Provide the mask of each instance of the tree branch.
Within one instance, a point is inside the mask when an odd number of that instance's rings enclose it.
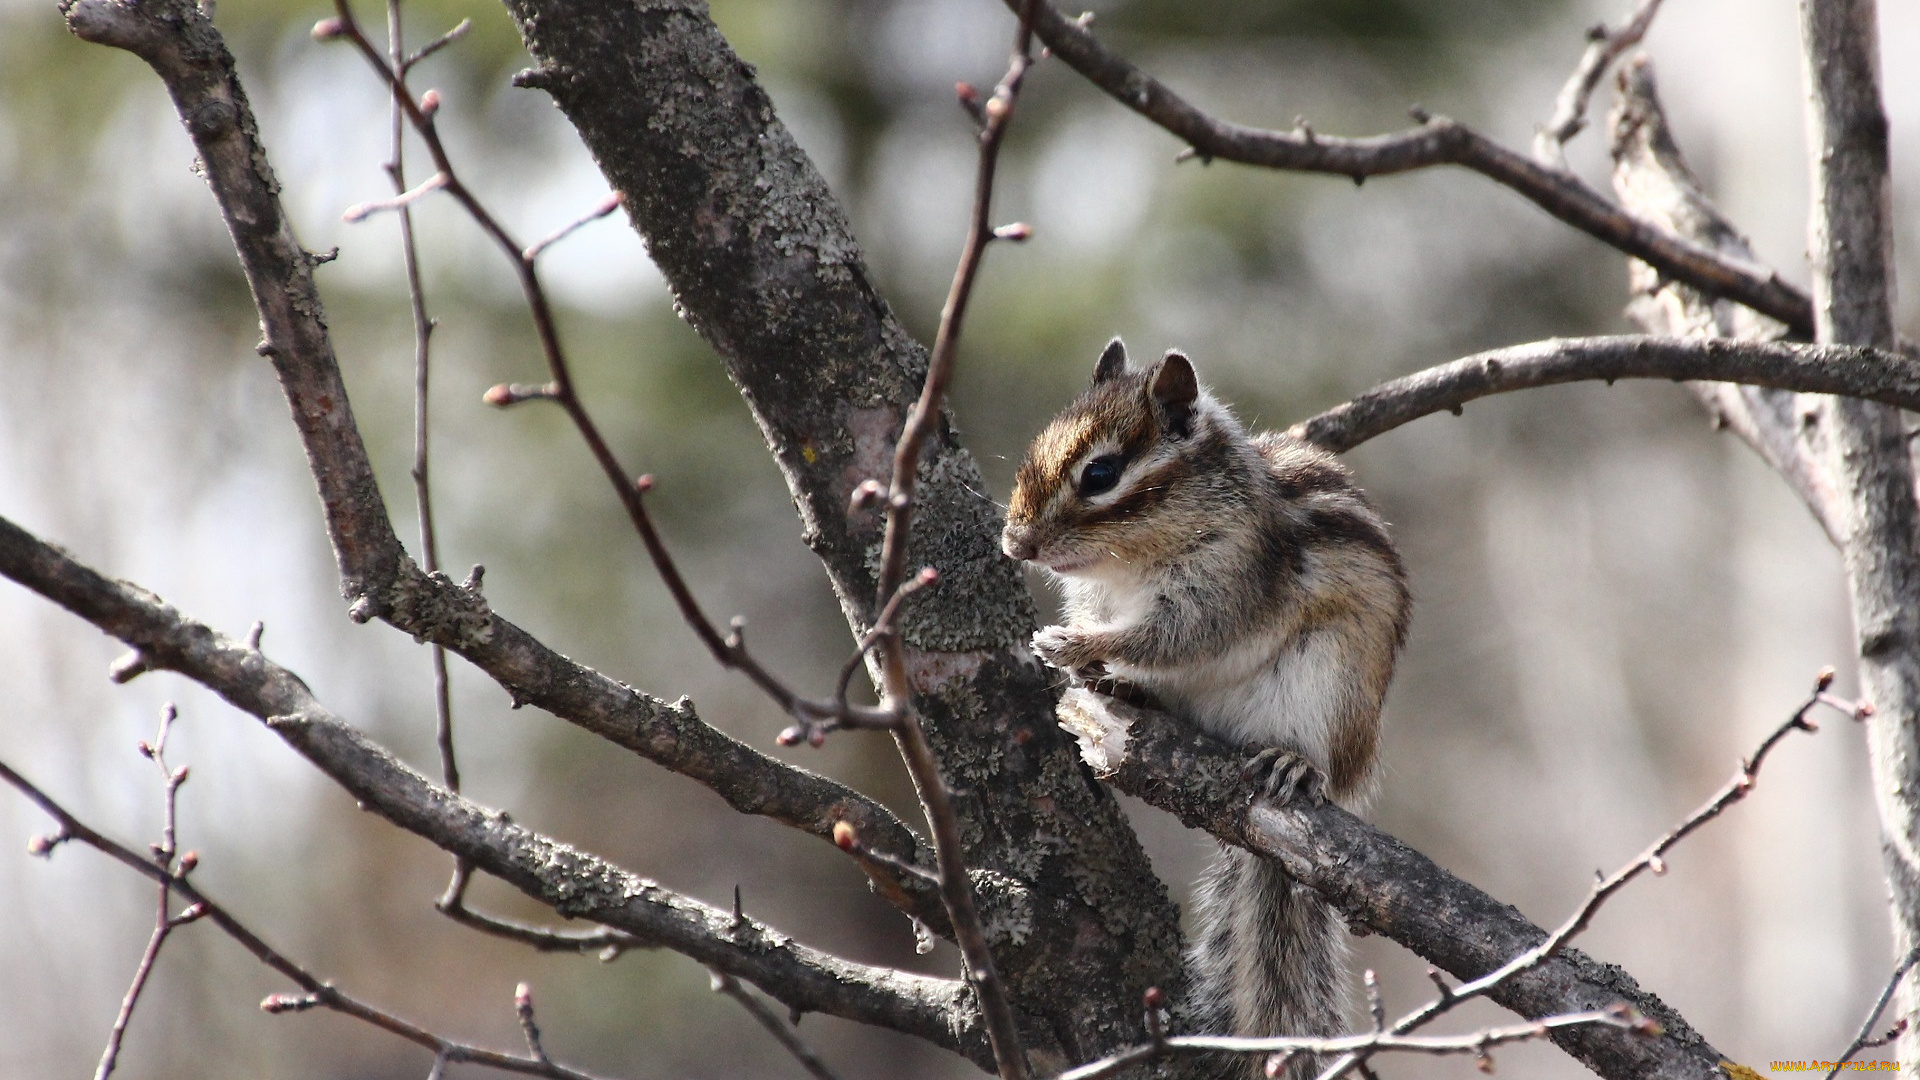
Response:
[[[163,899],[162,918],[142,960],[142,967],[97,1076],[104,1080],[111,1069],[124,1021],[167,931],[187,921],[207,918],[266,965],[308,992],[302,997],[271,994],[260,1006],[269,1013],[292,1012],[320,1006],[358,1019],[436,1052],[436,1062],[470,1062],[509,1072],[565,1080],[599,1080],[594,1076],[547,1060],[544,1055],[522,1058],[450,1040],[359,1000],[294,963],[243,924],[224,907],[210,899],[187,879],[186,874],[147,860],[81,822],[56,801],[1,761],[0,780],[12,785],[61,824],[61,837],[78,840],[159,883]],[[178,892],[192,904],[181,916],[168,917],[164,902],[169,891]]]
[[[1628,50],[1640,43],[1658,12],[1662,0],[1641,0],[1635,10],[1617,30],[1598,23],[1588,31],[1589,45],[1556,99],[1554,116],[1535,134],[1535,157],[1543,163],[1561,170],[1566,169],[1564,146],[1586,126],[1590,100],[1609,67]]]
[[[821,559],[857,640],[871,630],[883,599],[877,569],[885,514],[858,493],[886,483],[908,408],[925,383],[929,363],[875,291],[841,209],[700,2],[669,0],[635,7],[583,0],[507,0],[537,65],[515,82],[547,91],[578,130],[613,187],[626,193],[628,211],[673,291],[677,311],[714,348],[753,412],[795,499],[806,541]],[[902,605],[904,660],[912,702],[965,827],[960,835],[997,963],[1018,1009],[1045,1030],[1025,1029],[1037,1072],[1065,1067],[1045,1057],[1048,1040],[1082,1061],[1143,1035],[1136,1001],[1149,985],[1173,985],[1180,972],[1178,914],[1110,793],[1087,783],[1070,745],[1052,722],[1052,690],[1025,646],[1037,619],[1023,579],[997,547],[1001,519],[973,462],[940,410],[917,469],[909,544],[913,564],[937,567],[941,585]],[[1087,985],[1110,988],[1104,995],[1067,992]]]
[[[965,984],[849,962],[799,944],[777,931],[695,901],[527,829],[428,780],[326,709],[299,678],[259,652],[183,615],[143,589],[105,578],[0,517],[0,573],[43,595],[139,651],[152,668],[176,671],[209,687],[236,707],[256,717],[369,810],[513,886],[565,916],[599,922],[752,982],[793,1009],[821,1012],[903,1031],[982,1062],[991,1061]]]
[[[1895,955],[1920,947],[1920,602],[1920,518],[1909,439],[1896,409],[1847,399],[1826,399],[1809,412],[1801,430],[1824,464],[1838,494],[1837,536],[1850,593],[1862,690],[1879,714],[1868,739],[1891,903]],[[1817,342],[1894,348],[1893,263],[1888,124],[1879,91],[1879,46],[1875,0],[1802,0],[1801,15],[1812,204],[1809,234]],[[1920,1032],[1902,1033],[1897,1048],[1904,1069],[1920,1068]],[[1901,1016],[1920,1006],[1920,993],[1908,988],[1901,992]]]
[[[1616,336],[1549,340],[1482,352],[1385,383],[1291,428],[1290,433],[1338,454],[1415,419],[1444,410],[1458,412],[1464,403],[1495,394],[1580,381],[1625,379],[1709,380],[1806,393],[1838,394],[1920,411],[1920,361],[1873,348],[1820,346],[1796,343],[1651,336]]]
[[[1223,839],[1281,862],[1290,875],[1316,889],[1350,921],[1396,941],[1462,980],[1480,979],[1548,941],[1548,935],[1513,909],[1452,876],[1430,860],[1331,803],[1276,808],[1252,803],[1254,791],[1243,775],[1244,756],[1170,717],[1085,691],[1072,691],[1062,700],[1060,721],[1088,745],[1087,762],[1106,782]],[[1623,1000],[1664,1028],[1660,1036],[1578,1026],[1553,1033],[1554,1042],[1603,1077],[1723,1080],[1719,1054],[1676,1013],[1617,967],[1600,964],[1574,949],[1563,949],[1488,989],[1487,997],[1529,1019],[1603,1010]]]
[[[1870,1047],[1886,1045],[1898,1038],[1910,1025],[1910,1018],[1906,1016],[1899,1017],[1884,1036],[1875,1037],[1872,1030],[1907,975],[1920,961],[1920,947],[1910,951],[1892,972],[1878,997],[1863,1021],[1858,1034],[1835,1061],[1825,1080],[1835,1080],[1846,1065],[1864,1050]]]
[[[208,182],[231,231],[266,334],[260,350],[271,358],[296,422],[318,488],[346,594],[356,619],[379,617],[420,640],[446,646],[498,681],[519,704],[532,704],[712,788],[738,811],[766,816],[827,840],[840,820],[853,821],[872,847],[931,865],[931,854],[913,831],[878,803],[839,784],[771,758],[701,722],[689,702],[655,699],[570,660],[491,610],[476,588],[456,585],[443,575],[422,573],[406,554],[393,530],[342,383],[307,256],[292,238],[266,152],[224,42],[198,7],[187,0],[76,0],[66,8],[69,26],[83,39],[135,51],[161,76],[199,152]],[[888,901],[937,928],[946,923],[935,893],[916,880],[900,878],[878,862],[862,863]]]
[[[1705,195],[1674,140],[1659,100],[1652,67],[1643,56],[1624,66],[1619,75],[1619,97],[1609,117],[1614,186],[1624,204],[1641,217],[1740,259],[1752,259],[1750,243]],[[1697,382],[1688,387],[1718,423],[1744,439],[1795,490],[1831,538],[1837,536],[1835,495],[1828,474],[1801,440],[1795,396],[1779,389]],[[1648,333],[1678,338],[1764,340],[1780,337],[1785,329],[1779,323],[1675,281],[1647,263],[1630,261],[1628,315]]]
[[[1652,264],[1672,278],[1742,303],[1782,322],[1804,337],[1811,335],[1812,315],[1809,298],[1762,264],[1732,258],[1624,212],[1573,174],[1536,162],[1452,120],[1420,114],[1421,126],[1396,134],[1357,138],[1330,137],[1308,131],[1280,132],[1247,127],[1215,119],[1097,41],[1085,27],[1042,2],[1034,30],[1053,53],[1115,99],[1188,143],[1198,156],[1275,169],[1343,175],[1356,180],[1444,165],[1465,167],[1514,190],[1556,218],[1628,254]],[[1002,0],[1013,8],[1022,0]]]

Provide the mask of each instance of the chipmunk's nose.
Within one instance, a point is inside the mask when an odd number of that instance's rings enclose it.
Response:
[[[1002,550],[1011,558],[1025,561],[1034,559],[1038,552],[1034,537],[1036,531],[1030,526],[1009,523],[1002,532]]]

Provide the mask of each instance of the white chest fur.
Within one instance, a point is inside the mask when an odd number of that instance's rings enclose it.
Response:
[[[1109,661],[1109,674],[1150,691],[1168,711],[1210,734],[1244,748],[1287,747],[1303,754],[1323,770],[1330,769],[1332,732],[1352,708],[1354,658],[1347,656],[1343,639],[1328,628],[1303,627],[1295,620],[1276,617],[1265,625],[1251,628],[1224,650],[1167,668]],[[1119,629],[1149,617],[1156,601],[1154,591],[1120,573],[1066,580],[1067,617],[1070,625]]]

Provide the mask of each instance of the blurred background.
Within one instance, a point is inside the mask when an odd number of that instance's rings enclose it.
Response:
[[[1705,797],[1832,663],[1851,693],[1847,611],[1836,557],[1787,490],[1669,384],[1594,385],[1513,395],[1410,425],[1350,455],[1407,551],[1419,608],[1391,703],[1379,824],[1542,923],[1557,923],[1587,888]],[[342,714],[434,774],[429,656],[401,634],[347,621],[317,504],[227,239],[159,82],[132,57],[74,41],[47,0],[0,0],[0,513],[235,636],[263,619],[266,647]],[[1050,63],[1030,82],[1000,185],[1000,219],[1033,222],[1034,241],[993,250],[969,326],[953,409],[999,497],[1026,438],[1081,385],[1102,342],[1119,332],[1142,357],[1178,345],[1253,424],[1283,427],[1385,379],[1478,350],[1549,336],[1625,332],[1623,259],[1479,177],[1453,170],[1353,183],[1173,160],[1179,144]],[[182,843],[202,855],[196,880],[285,952],[349,990],[460,1039],[516,1047],[513,983],[532,983],[549,1050],[566,1061],[628,1078],[798,1076],[800,1071],[689,961],[660,952],[597,960],[542,955],[459,928],[432,911],[448,860],[366,814],[255,722],[173,675],[109,684],[116,644],[23,589],[0,583],[0,753],[87,820],[136,847],[159,835],[159,776],[135,751],[166,700],[180,703],[169,759],[194,770],[181,795]],[[485,408],[487,385],[544,376],[509,268],[449,202],[427,199],[417,216],[434,316],[434,475],[444,560],[455,575],[480,562],[495,606],[560,650],[656,695],[691,695],[707,721],[912,810],[887,741],[843,735],[823,750],[777,751],[778,710],[713,665],[679,621],[590,461],[556,410]],[[1891,967],[1863,733],[1832,717],[1779,749],[1754,796],[1611,904],[1580,945],[1628,970],[1748,1065],[1837,1055]],[[824,687],[851,642],[748,416],[712,355],[680,321],[638,238],[616,216],[564,242],[543,263],[586,394],[629,466],[659,478],[652,505],[708,609],[749,618],[762,655],[802,686]],[[1627,0],[1114,0],[1094,4],[1102,36],[1205,108],[1240,122],[1354,135],[1396,129],[1416,101],[1524,148],[1582,48],[1582,28],[1624,16]],[[847,206],[875,277],[920,340],[929,341],[963,231],[974,152],[952,86],[1002,73],[1013,19],[990,0],[713,0],[713,13]],[[953,974],[950,951],[915,958],[907,922],[873,899],[846,859],[774,825],[733,816],[706,791],[528,709],[454,663],[456,725],[467,792],[519,819],[716,905],[741,886],[747,911],[808,942],[861,959]],[[396,520],[411,534],[411,341],[393,217],[342,225],[348,204],[386,195],[387,102],[349,49],[309,40],[324,3],[222,0],[219,9],[305,246],[341,255],[318,272],[342,360]],[[85,848],[29,859],[26,842],[52,826],[19,796],[0,791],[0,1075],[74,1077],[92,1069],[153,919],[150,886]],[[1713,195],[1785,277],[1803,283],[1806,187],[1795,5],[1788,0],[1672,0],[1648,38],[1681,143]],[[427,1053],[333,1014],[262,1015],[260,997],[290,988],[209,926],[175,935],[133,1021],[120,1067],[125,1077],[422,1077]],[[466,178],[526,241],[589,211],[606,186],[545,96],[508,86],[526,58],[500,6],[417,0],[406,7],[415,42],[469,17],[475,30],[417,72],[444,95],[443,128]],[[801,1029],[847,1078],[978,1076],[961,1060],[855,1025],[809,1016]],[[1887,64],[1901,273],[1920,281],[1920,64]],[[1209,848],[1153,810],[1133,808],[1164,878],[1182,895]],[[1359,944],[1397,1012],[1426,998],[1421,961],[1371,938]],[[1882,4],[1884,55],[1920,56],[1920,21],[1909,4]],[[1583,1074],[1555,1050],[1503,1050],[1501,1067],[1541,1078]],[[1382,1061],[1384,1076],[1466,1076],[1469,1062]],[[1571,147],[1576,169],[1605,186],[1603,130]],[[539,918],[507,889],[482,882],[479,907]],[[1910,290],[1900,325],[1920,334]]]

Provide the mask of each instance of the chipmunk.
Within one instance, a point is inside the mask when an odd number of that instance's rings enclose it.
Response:
[[[1188,357],[1172,350],[1145,372],[1131,370],[1118,337],[1099,356],[1091,385],[1037,436],[1018,470],[1002,540],[1006,555],[1045,567],[1063,589],[1066,623],[1036,632],[1032,648],[1048,663],[1085,679],[1111,678],[1141,690],[1172,715],[1250,751],[1265,792],[1278,799],[1330,797],[1351,810],[1364,805],[1374,780],[1382,703],[1408,625],[1410,600],[1404,567],[1381,519],[1335,457],[1283,433],[1250,434],[1198,380]],[[1188,1014],[1200,1030],[1247,1035],[1336,1035],[1345,1030],[1345,925],[1317,894],[1293,881],[1278,866],[1239,848],[1226,847],[1196,887]],[[1312,1077],[1314,1063],[1297,1057],[1286,1076]]]

